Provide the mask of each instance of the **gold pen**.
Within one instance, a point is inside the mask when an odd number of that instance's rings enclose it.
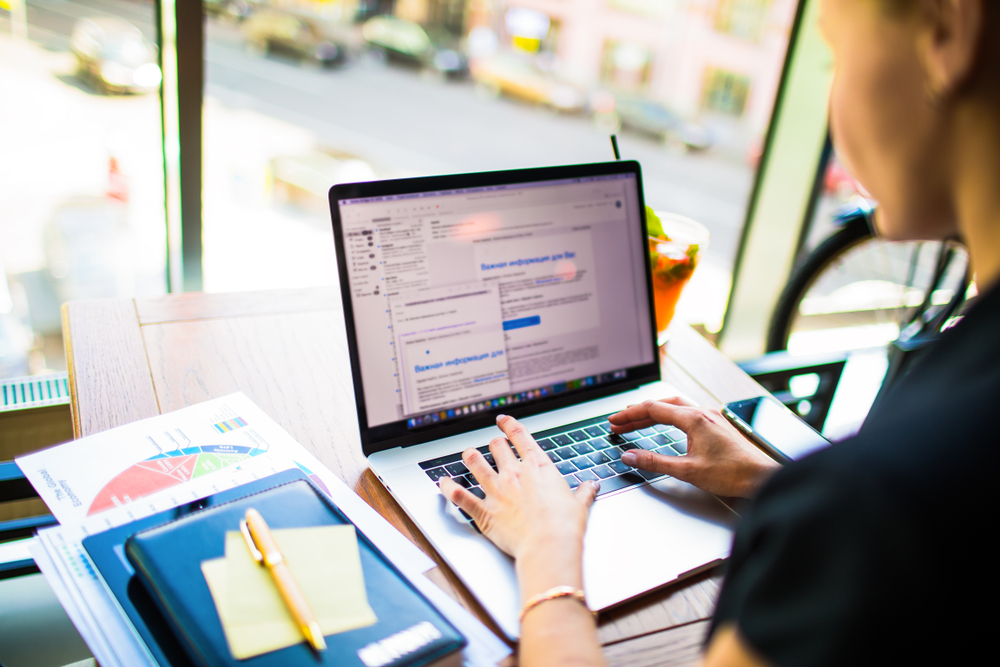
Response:
[[[240,528],[254,560],[267,567],[277,587],[282,598],[305,637],[313,648],[318,651],[326,649],[326,644],[318,622],[305,597],[293,576],[279,548],[264,519],[257,510],[251,508],[246,511],[246,519],[240,522]]]

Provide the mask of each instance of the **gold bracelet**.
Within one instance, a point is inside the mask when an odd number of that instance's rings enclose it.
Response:
[[[571,597],[577,600],[589,611],[583,590],[566,585],[562,585],[553,587],[528,599],[525,603],[520,613],[519,622],[523,622],[525,615],[532,609],[542,603],[551,600],[563,597]],[[596,612],[590,612],[596,617]]]

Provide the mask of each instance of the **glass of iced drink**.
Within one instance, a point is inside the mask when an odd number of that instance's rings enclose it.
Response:
[[[675,312],[676,306],[683,288],[690,279],[710,238],[710,233],[703,225],[689,218],[671,213],[655,212],[647,208],[647,226],[649,234],[649,247],[655,309],[659,345],[667,341],[667,330]]]

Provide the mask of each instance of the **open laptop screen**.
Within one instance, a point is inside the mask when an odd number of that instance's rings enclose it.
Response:
[[[342,287],[349,310],[356,391],[363,392],[359,405],[364,441],[391,439],[501,411],[523,413],[520,408],[636,379],[636,371],[655,362],[642,208],[637,164],[633,172],[463,187],[384,195],[335,198],[347,194],[339,185],[331,194],[340,256]]]

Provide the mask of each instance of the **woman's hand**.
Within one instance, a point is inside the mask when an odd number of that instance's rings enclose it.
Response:
[[[589,511],[598,490],[597,484],[585,481],[574,492],[525,428],[512,417],[499,415],[496,423],[507,437],[497,437],[490,442],[490,449],[498,469],[497,473],[474,447],[463,452],[463,460],[483,489],[486,499],[480,499],[448,478],[441,479],[441,492],[473,518],[482,533],[508,554],[514,557],[523,602],[558,585],[583,588],[582,560],[583,540]],[[525,667],[547,667],[551,665],[571,665],[597,667],[604,665],[594,617],[575,599],[563,597],[546,601],[534,607],[524,617],[519,647],[519,664]],[[520,461],[511,449],[511,445],[516,448]]]
[[[613,432],[623,433],[657,424],[665,424],[675,426],[686,433],[688,453],[684,456],[665,456],[641,449],[632,450],[622,455],[622,462],[637,468],[666,474],[690,483],[715,495],[750,498],[780,465],[745,438],[716,410],[701,407],[679,396],[656,401],[646,401],[609,417]]]
[[[463,452],[463,460],[486,494],[486,499],[480,499],[447,478],[442,480],[440,487],[443,494],[472,517],[481,532],[506,553],[518,560],[534,550],[556,548],[564,550],[570,547],[581,554],[588,512],[596,494],[597,486],[589,483],[580,484],[575,493],[525,428],[514,418],[500,414],[497,419],[498,426],[506,436],[494,439],[488,444],[499,472],[495,472],[480,452],[473,447]],[[511,449],[512,444],[521,459]]]

